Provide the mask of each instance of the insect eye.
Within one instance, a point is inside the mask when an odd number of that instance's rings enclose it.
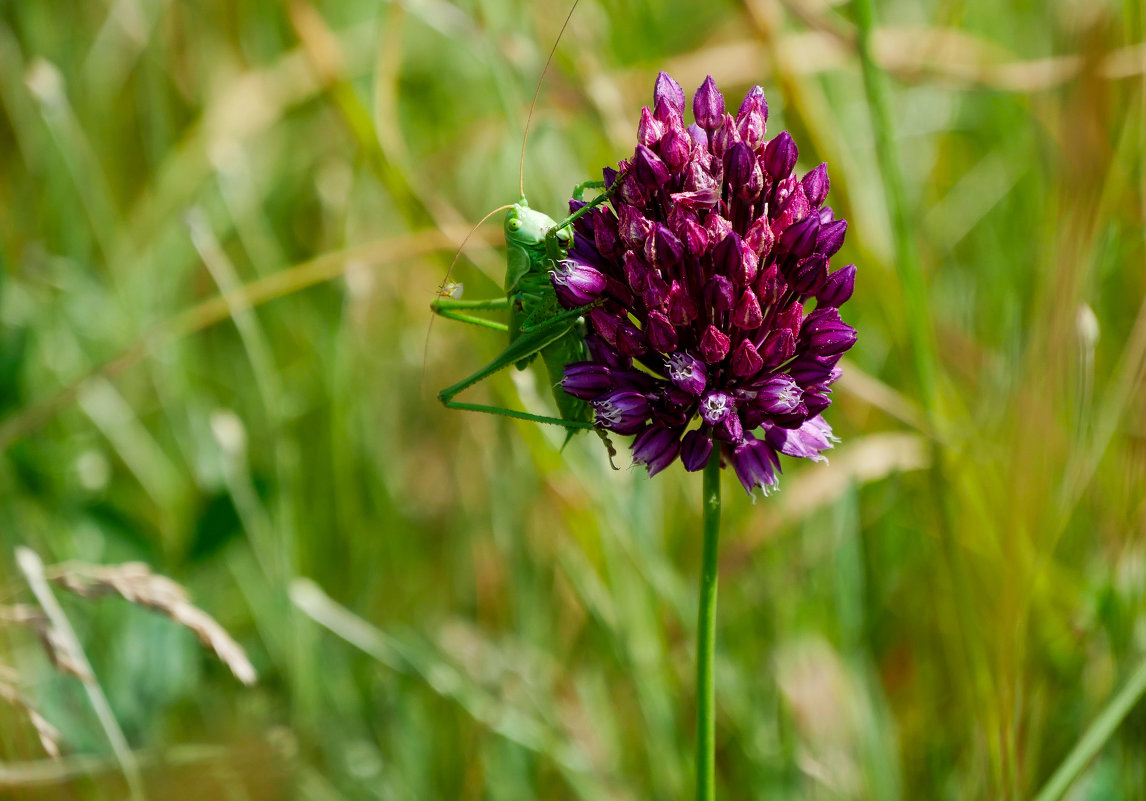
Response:
[[[571,232],[567,229],[561,229],[556,232],[557,239],[564,245],[570,244],[572,240]]]
[[[511,218],[507,223],[508,230],[515,232],[519,230],[522,226],[520,219],[516,218]]]

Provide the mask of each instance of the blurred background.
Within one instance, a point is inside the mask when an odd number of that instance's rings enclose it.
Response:
[[[465,232],[491,208],[518,199],[518,159],[530,101],[569,6],[564,0],[0,1],[0,665],[0,797],[19,799],[679,799],[691,796],[700,479],[675,466],[651,482],[640,468],[611,471],[598,442],[515,421],[442,409],[434,393],[478,368],[505,346],[499,334],[432,318],[427,309]],[[1071,781],[1039,798],[1146,799],[1146,556],[1146,40],[1142,0],[879,0],[872,51],[890,86],[890,121],[873,126],[849,4],[822,0],[712,2],[581,0],[557,51],[533,116],[523,184],[532,205],[558,216],[572,187],[632,153],[638,117],[662,68],[691,92],[712,73],[735,108],[750,85],[763,84],[770,104],[769,136],[788,128],[800,146],[800,172],[829,161],[832,205],[851,225],[836,265],[859,264],[856,292],[843,314],[860,332],[828,416],[841,440],[828,465],[786,463],[780,493],[753,503],[726,474],[717,661],[719,797],[731,799],[1014,799],[1034,797],[1060,768]],[[25,545],[49,564],[143,562],[176,581],[247,650],[260,681],[246,688],[183,625],[118,597],[85,600],[55,589],[93,674],[88,683],[53,667],[37,635],[44,606],[13,554]],[[473,236],[453,276],[470,299],[498,295],[504,271],[499,215]],[[544,376],[506,373],[472,390],[469,399],[544,411]],[[62,759],[48,758],[28,708],[57,729]],[[877,129],[904,178],[901,192],[877,157]],[[893,226],[888,201],[906,206],[904,225]]]

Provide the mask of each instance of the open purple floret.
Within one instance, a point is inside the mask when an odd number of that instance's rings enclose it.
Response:
[[[553,276],[558,296],[568,309],[603,300],[588,313],[591,360],[568,365],[563,382],[565,392],[592,403],[599,427],[634,437],[632,457],[654,475],[679,457],[687,471],[701,470],[717,447],[724,463],[731,463],[746,491],[772,488],[780,468],[778,454],[819,460],[835,440],[821,413],[830,405],[830,385],[840,377],[839,359],[855,343],[856,331],[841,320],[838,309],[853,293],[855,265],[830,272],[830,259],[842,246],[847,225],[823,205],[830,185],[825,164],[796,179],[797,148],[787,131],[765,140],[768,107],[760,86],[749,91],[735,117],[725,111],[724,99],[710,76],[692,98],[695,124],[684,127],[684,91],[670,76],[662,72],[656,81],[653,109],[643,108],[634,157],[605,172],[606,186],[615,186],[609,206],[600,206],[577,220],[574,246]],[[571,211],[584,205],[571,200]]]

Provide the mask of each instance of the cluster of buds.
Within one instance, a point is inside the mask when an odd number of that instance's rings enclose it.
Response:
[[[653,108],[643,108],[634,156],[604,173],[612,207],[601,205],[578,218],[574,246],[551,276],[559,299],[568,309],[596,303],[587,313],[590,360],[568,365],[563,381],[565,392],[591,402],[600,428],[633,436],[632,457],[654,475],[679,457],[687,471],[701,470],[712,457],[731,464],[747,491],[774,486],[781,454],[816,459],[835,440],[821,413],[830,405],[830,387],[841,375],[837,362],[856,340],[855,330],[843,322],[837,308],[853,294],[855,265],[830,272],[829,261],[842,245],[847,226],[824,203],[829,187],[826,164],[796,178],[797,147],[787,132],[765,139],[768,107],[760,86],[749,91],[735,117],[725,111],[725,101],[710,76],[695,94],[692,105],[695,123],[684,127],[685,95],[679,84],[662,71],[656,81]]]

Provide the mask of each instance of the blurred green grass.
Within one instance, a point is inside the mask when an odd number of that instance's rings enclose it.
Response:
[[[121,725],[143,762],[150,797],[678,799],[690,795],[695,577],[699,560],[699,479],[676,469],[650,483],[639,470],[610,471],[596,442],[581,437],[559,454],[560,434],[516,422],[444,411],[432,397],[501,349],[497,336],[437,322],[427,343],[428,305],[468,224],[517,195],[518,150],[535,84],[567,10],[565,3],[178,3],[163,1],[0,3],[0,603],[28,600],[11,553],[26,544],[49,560],[144,561],[178,580],[249,649],[262,681],[245,690],[174,624],[114,600],[66,606]],[[628,154],[657,69],[669,69],[690,92],[711,72],[731,99],[761,82],[771,103],[770,133],[790,128],[801,148],[801,170],[829,160],[834,207],[852,223],[842,258],[861,267],[846,317],[861,332],[830,415],[843,440],[829,466],[787,464],[781,493],[756,504],[727,488],[717,660],[719,793],[722,798],[1011,799],[1034,797],[1146,656],[1146,82],[1145,15],[1140,2],[878,2],[874,58],[890,75],[891,129],[936,348],[934,396],[920,393],[887,207],[849,7],[826,0],[705,4],[582,0],[542,88],[526,157],[525,190],[536,208],[557,212],[573,185]],[[0,627],[0,662],[19,669],[28,695],[63,734],[66,760],[49,765],[19,711],[0,705],[0,797],[121,798],[125,788],[77,681],[52,673],[32,634]],[[1073,799],[1146,799],[1146,709],[1134,708],[1070,790]],[[468,298],[496,294],[503,268],[493,224],[458,267]],[[509,405],[546,403],[529,372],[478,390]]]

